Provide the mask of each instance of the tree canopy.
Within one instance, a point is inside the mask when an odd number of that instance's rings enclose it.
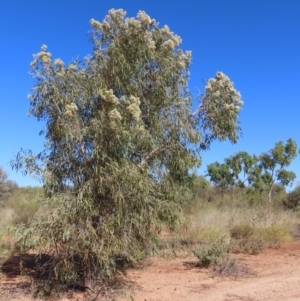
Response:
[[[276,183],[285,186],[291,184],[296,177],[295,173],[286,169],[297,156],[297,145],[295,141],[290,138],[285,143],[282,141],[277,142],[274,147],[267,152],[258,156],[254,155],[252,156],[245,152],[240,152],[230,157],[225,159],[225,163],[215,162],[207,166],[207,175],[215,185],[227,189],[231,189],[235,187],[253,187],[256,189],[261,191],[267,188],[269,201],[271,201],[272,191],[273,188]]]
[[[13,163],[13,167],[40,178],[45,188],[46,203],[51,204],[52,213],[37,218],[22,234],[22,242],[26,248],[35,248],[53,254],[56,259],[51,263],[52,279],[62,281],[78,281],[80,266],[83,270],[84,285],[92,288],[96,278],[110,275],[117,255],[132,261],[138,260],[163,222],[171,227],[176,223],[179,206],[184,197],[185,185],[190,180],[190,171],[201,164],[200,150],[206,150],[214,139],[237,141],[240,133],[238,114],[242,105],[241,96],[227,76],[221,72],[217,72],[215,77],[208,80],[197,109],[193,111],[192,106],[194,99],[188,88],[189,68],[191,61],[191,52],[180,49],[181,38],[170,31],[168,26],[161,27],[143,11],[139,11],[136,18],[125,18],[126,12],[122,10],[111,10],[102,22],[91,19],[93,52],[82,61],[76,60],[66,65],[61,59],[53,59],[45,44],[31,63],[31,75],[36,80],[30,96],[30,114],[45,123],[45,127],[41,133],[45,135],[45,151],[35,155],[30,151],[21,151]]]

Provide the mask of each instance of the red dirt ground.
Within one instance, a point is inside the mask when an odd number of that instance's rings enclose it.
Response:
[[[126,277],[130,287],[127,292],[134,296],[136,301],[181,301],[185,300],[194,301],[277,301],[300,301],[300,241],[283,245],[280,249],[268,249],[259,255],[233,254],[238,266],[242,267],[240,274],[235,277],[218,276],[209,269],[194,268],[191,263],[195,262],[195,258],[190,256],[185,258],[182,257],[168,260],[156,257],[151,258],[143,268],[137,269],[130,269],[126,271]],[[19,276],[8,278],[4,273],[0,279],[0,301],[7,301],[14,300],[27,301],[32,300],[30,296],[30,279]],[[71,292],[61,300],[103,300],[101,298],[86,294]],[[127,300],[120,297],[116,300]]]

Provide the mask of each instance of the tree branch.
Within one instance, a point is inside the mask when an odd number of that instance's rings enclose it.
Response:
[[[161,144],[155,148],[149,153],[144,157],[138,166],[141,168],[144,167],[144,166],[151,157],[156,153],[164,149],[165,148],[168,141],[167,139],[166,141],[165,141]]]

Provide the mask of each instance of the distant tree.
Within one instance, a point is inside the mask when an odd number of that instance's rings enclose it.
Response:
[[[45,45],[31,64],[31,73],[36,82],[32,93],[29,97],[31,106],[30,114],[46,123],[45,134],[45,151],[37,155],[27,152],[20,152],[12,164],[14,168],[39,177],[43,183],[47,201],[53,209],[52,213],[34,220],[30,227],[23,232],[22,241],[26,249],[34,247],[52,252],[56,259],[50,264],[51,279],[63,281],[77,281],[79,276],[78,267],[83,267],[84,286],[92,288],[97,278],[111,275],[117,255],[135,261],[141,257],[146,247],[155,237],[155,230],[160,228],[162,223],[171,226],[175,224],[186,184],[190,181],[190,169],[201,164],[200,151],[207,148],[214,139],[237,141],[240,131],[237,119],[242,103],[240,96],[227,76],[218,71],[215,78],[209,79],[197,110],[191,111],[192,98],[187,86],[191,53],[179,49],[181,39],[166,27],[159,28],[157,22],[140,10],[136,18],[125,19],[125,12],[121,10],[111,10],[102,23],[91,19],[92,30],[93,53],[82,62],[76,61],[66,65],[59,59],[53,60]]]
[[[228,165],[224,163],[222,164],[218,162],[214,162],[214,163],[208,165],[207,168],[207,174],[210,178],[210,180],[213,184],[226,190],[230,189],[230,187],[232,187],[234,180],[229,167]]]
[[[229,190],[235,187],[252,187],[259,191],[268,190],[268,196],[270,203],[271,201],[273,189],[277,186],[286,186],[292,183],[296,176],[294,172],[286,170],[285,168],[290,165],[297,154],[297,145],[295,141],[291,139],[288,139],[285,145],[282,141],[276,143],[273,149],[266,153],[264,153],[259,156],[254,155],[252,156],[245,152],[240,152],[226,159],[224,163],[215,162],[207,166],[207,175],[212,183],[215,185]]]
[[[197,197],[198,198],[205,200],[209,200],[209,192],[211,187],[211,183],[204,177],[206,176],[195,176],[192,182],[191,189],[192,194],[192,198],[194,201]]]
[[[8,180],[8,175],[0,165],[0,205],[2,205],[8,200],[12,193],[14,189],[18,187],[17,185],[14,181]]]
[[[259,165],[262,169],[263,174],[261,178],[263,183],[267,185],[269,188],[268,196],[270,203],[272,198],[272,192],[275,184],[278,183],[284,186],[291,184],[296,177],[296,175],[293,171],[289,171],[284,168],[289,166],[294,159],[296,158],[297,154],[297,145],[295,141],[290,138],[285,144],[281,141],[276,143],[273,149],[271,149],[268,153],[264,153],[260,156]]]
[[[207,175],[212,183],[217,186],[229,190],[236,187],[244,187],[247,185],[252,184],[256,176],[257,170],[257,166],[258,158],[255,156],[251,156],[246,152],[240,152],[230,157],[225,159],[225,163],[220,164],[219,162],[212,163],[207,166]]]

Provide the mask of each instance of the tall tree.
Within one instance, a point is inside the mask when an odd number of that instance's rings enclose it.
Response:
[[[262,180],[269,188],[268,196],[270,203],[271,201],[273,188],[276,183],[280,183],[281,185],[286,186],[293,182],[297,175],[292,171],[284,169],[289,166],[294,159],[296,158],[297,154],[297,145],[295,141],[291,138],[285,143],[282,141],[277,142],[274,147],[268,153],[263,153],[260,157],[260,166],[263,172]]]
[[[214,139],[229,140],[235,143],[239,136],[238,113],[242,105],[240,96],[227,76],[220,72],[208,82],[197,111],[190,110],[193,99],[188,89],[189,69],[192,52],[180,50],[181,39],[166,26],[159,28],[157,22],[141,10],[135,18],[126,18],[124,10],[111,10],[102,23],[91,19],[92,31],[93,53],[82,62],[76,61],[66,65],[61,59],[52,60],[52,56],[44,45],[31,64],[31,74],[36,80],[30,97],[30,114],[45,123],[45,150],[36,156],[30,152],[20,152],[13,163],[14,168],[23,170],[41,178],[45,189],[46,199],[53,209],[52,213],[35,220],[22,236],[22,241],[27,248],[38,247],[53,254],[56,259],[51,263],[52,279],[71,281],[78,279],[78,257],[83,268],[85,286],[93,287],[95,278],[111,274],[115,256],[122,256],[134,261],[140,258],[145,248],[155,237],[155,230],[163,223],[174,226],[185,186],[190,177],[189,171],[201,162],[200,151],[207,148]]]

